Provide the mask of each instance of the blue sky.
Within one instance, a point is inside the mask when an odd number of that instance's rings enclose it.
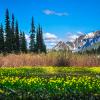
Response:
[[[28,34],[30,33],[28,33],[30,29],[31,17],[34,16],[34,19],[37,26],[39,22],[42,25],[45,36],[45,37],[49,37],[47,42],[50,42],[51,44],[51,45],[57,40],[66,40],[76,36],[83,33],[87,33],[98,30],[100,29],[100,0],[0,0],[0,22],[4,23],[4,19],[5,13],[6,8],[8,8],[10,12],[10,16],[13,12],[15,16],[19,22],[20,29]],[[54,42],[51,43],[51,40],[52,41]],[[53,39],[50,39],[51,38]]]

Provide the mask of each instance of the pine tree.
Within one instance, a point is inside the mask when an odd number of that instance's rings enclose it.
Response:
[[[34,22],[34,18],[32,16],[31,28],[30,33],[35,33],[35,27]]]
[[[23,34],[20,30],[19,42],[20,46],[19,50],[20,48],[20,52],[22,52],[22,42]]]
[[[43,51],[46,55],[47,51],[46,46],[44,42],[42,50],[42,53]]]
[[[30,41],[29,46],[30,52],[35,52],[35,29],[34,22],[34,18],[32,16],[31,28],[30,33],[31,33],[30,37]]]
[[[35,44],[34,37],[35,37],[33,33],[30,35],[30,44],[29,42],[30,46],[29,45],[30,52],[35,52]]]
[[[1,23],[0,30],[0,53],[4,53],[4,36],[3,25]]]
[[[100,54],[100,45],[97,49],[97,53]]]
[[[7,8],[6,13],[5,24],[6,22],[5,27],[6,39],[5,40],[5,49],[7,53],[10,53],[11,51],[11,32],[10,25],[9,12]]]
[[[16,21],[15,34],[15,52],[18,53],[20,52],[20,48],[19,39],[19,31],[18,22]]]
[[[21,46],[21,50],[23,53],[27,53],[27,44],[25,36],[25,33],[23,32],[22,36],[21,40],[22,38],[21,42],[22,40]]]
[[[41,49],[40,51],[41,45],[40,41],[41,43],[40,36],[40,24],[38,28],[37,28],[36,41],[36,52],[39,53],[40,53]]]
[[[41,29],[40,24],[37,30],[36,41],[36,48],[38,53],[45,52],[46,54],[46,46],[43,39],[43,35],[42,28]]]
[[[16,46],[15,41],[15,32],[14,23],[15,25],[14,18],[14,14],[12,14],[12,18],[11,31],[11,37],[12,47],[11,45],[12,49],[12,52],[15,52],[15,46],[16,48],[15,44]]]
[[[43,39],[43,34],[42,27],[40,31],[41,41],[41,52],[47,53],[46,50],[46,46]]]

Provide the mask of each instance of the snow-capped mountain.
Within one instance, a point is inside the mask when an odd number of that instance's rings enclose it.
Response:
[[[76,50],[79,51],[83,51],[87,50],[96,49],[100,46],[100,31],[95,31],[97,32],[93,32],[83,36],[81,36],[74,41]]]
[[[93,49],[97,49],[100,45],[100,31],[95,31],[97,32],[92,32],[85,35],[82,35],[75,39],[76,40],[72,42],[68,41],[66,43],[62,41],[58,42],[57,45],[56,45],[51,49],[54,50],[62,50],[66,48],[66,50],[71,50],[73,52],[84,51]]]
[[[74,46],[74,43],[72,42],[67,41],[66,44],[69,48],[71,50],[73,50]]]
[[[60,50],[69,50],[69,46],[65,45],[67,44],[62,41],[58,42],[52,49],[53,50],[59,51]]]

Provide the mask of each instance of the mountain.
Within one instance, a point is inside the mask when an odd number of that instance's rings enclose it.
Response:
[[[66,45],[67,44],[62,41],[58,42],[52,49],[53,50],[59,51],[60,50],[69,50],[69,47]]]
[[[75,48],[79,48],[83,45],[83,41],[82,40],[84,39],[85,35],[82,35],[77,38],[76,39],[74,42],[75,46]]]
[[[77,47],[77,51],[84,51],[93,49],[97,49],[100,45],[100,31],[95,31],[97,32],[93,32],[83,36],[81,36],[77,39],[76,39],[74,43],[77,44],[76,49]],[[80,39],[80,37],[81,37],[81,38]]]
[[[69,48],[71,50],[73,50],[74,46],[74,43],[72,42],[67,41],[66,44]]]
[[[85,35],[82,35],[75,39],[76,40],[72,42],[68,41],[66,43],[62,41],[58,42],[52,49],[53,50],[58,50],[56,51],[61,50],[66,50],[64,49],[68,50],[71,50],[73,52],[79,52],[77,51],[83,52],[87,50],[97,49],[100,45],[100,31],[95,31],[97,32],[92,32]]]

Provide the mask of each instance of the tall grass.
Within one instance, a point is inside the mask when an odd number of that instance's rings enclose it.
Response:
[[[86,55],[74,54],[70,53],[58,52],[50,52],[52,53],[44,54],[21,54],[17,55],[13,54],[5,55],[7,56],[0,55],[0,67],[14,67],[29,66],[81,66],[79,67],[83,66],[82,67],[88,66],[89,67],[96,66],[100,66],[100,58],[96,55],[88,55],[84,54]]]

